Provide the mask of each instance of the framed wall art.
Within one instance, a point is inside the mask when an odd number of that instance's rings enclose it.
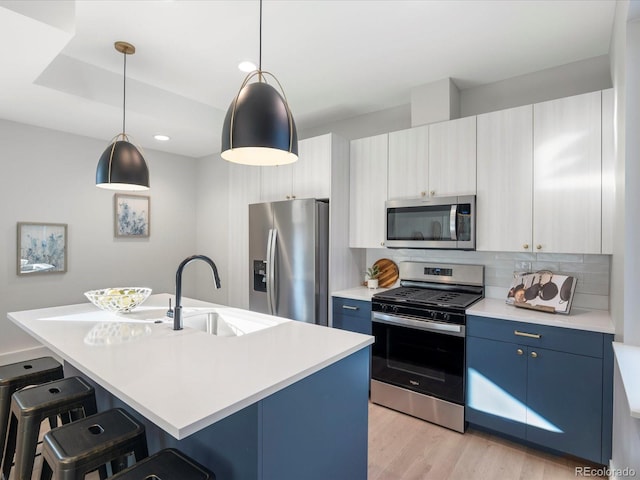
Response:
[[[114,194],[114,221],[115,237],[150,237],[150,197],[146,196],[122,194]]]
[[[18,222],[17,227],[17,275],[31,275],[41,273],[63,273],[67,271],[67,224],[45,223]]]

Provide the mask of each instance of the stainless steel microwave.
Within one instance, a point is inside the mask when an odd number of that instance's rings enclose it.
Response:
[[[391,248],[444,249],[475,250],[476,196],[468,196],[421,198],[402,200],[392,200],[386,202],[386,237],[385,246]]]

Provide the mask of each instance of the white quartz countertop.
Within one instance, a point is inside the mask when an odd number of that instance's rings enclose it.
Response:
[[[640,376],[638,375],[640,363],[640,346],[629,345],[617,342],[613,342],[614,353],[622,379],[623,384],[629,405],[631,417],[640,418]]]
[[[168,306],[170,294],[156,294],[130,314],[116,315],[101,311],[90,303],[8,313],[9,319],[90,378],[176,438],[181,439],[210,425],[324,368],[373,343],[373,337],[356,333],[233,309],[234,314],[262,318],[275,326],[241,336],[219,337],[185,326],[184,330],[174,331],[170,319],[164,323],[154,323],[153,319]],[[183,306],[194,309],[229,308],[222,306],[183,298]]]
[[[521,308],[506,304],[504,300],[499,299],[486,298],[476,303],[466,310],[467,315],[483,316],[542,325],[575,329],[611,334],[615,334],[615,328],[608,311],[579,309],[572,308],[569,315],[542,312]]]
[[[333,291],[331,295],[334,297],[338,297],[356,300],[371,301],[374,294],[389,290],[389,288],[383,288],[371,289],[370,288],[363,286],[353,288],[334,292]]]

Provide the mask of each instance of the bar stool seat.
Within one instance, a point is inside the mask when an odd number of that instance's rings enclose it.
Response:
[[[178,450],[174,449],[165,449],[141,461],[108,479],[111,480],[144,480],[148,479],[159,480],[215,480],[215,474],[193,460]]]
[[[42,421],[53,416],[61,415],[64,424],[82,417],[95,414],[97,412],[94,388],[79,377],[69,377],[19,391],[13,394],[11,406],[11,417],[5,452],[2,463],[2,472],[5,478],[9,478],[13,458],[15,453],[15,459],[14,472],[17,479],[31,479],[39,432]]]
[[[126,462],[128,454],[134,453],[136,462],[147,457],[148,452],[144,426],[134,419],[122,409],[118,408],[102,412],[51,430],[45,434],[43,442],[43,465],[40,480],[79,480],[84,478],[86,474],[99,468],[110,462],[114,474],[127,468]]]
[[[36,385],[63,378],[63,368],[61,364],[51,357],[42,357],[26,361],[0,366],[0,459],[4,454],[5,446],[5,442],[9,420],[11,400],[13,393],[29,385]]]

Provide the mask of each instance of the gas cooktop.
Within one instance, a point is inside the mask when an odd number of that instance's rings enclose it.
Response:
[[[454,307],[464,309],[483,297],[481,294],[460,292],[430,288],[404,287],[400,287],[379,293],[373,295],[374,300],[383,301],[399,302],[411,305],[419,305],[449,307]]]

